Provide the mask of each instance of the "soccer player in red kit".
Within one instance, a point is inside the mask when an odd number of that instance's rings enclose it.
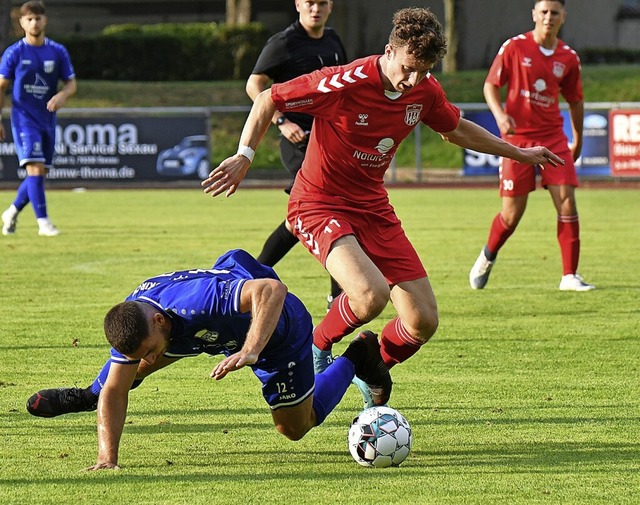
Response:
[[[542,144],[566,160],[565,166],[540,171],[542,186],[548,189],[557,212],[557,237],[561,251],[563,275],[558,289],[570,291],[587,291],[596,288],[583,280],[577,272],[580,251],[579,220],[574,191],[578,184],[574,161],[579,157],[582,145],[584,106],[579,56],[557,36],[566,19],[565,0],[536,0],[532,13],[535,26],[533,30],[510,39],[503,44],[490,69],[484,87],[484,93],[487,103],[495,118],[503,139],[521,147]],[[536,165],[503,158],[500,168],[500,194],[502,198],[502,210],[494,217],[487,242],[470,272],[470,284],[473,289],[481,289],[485,287],[499,250],[515,230],[524,213],[529,193],[536,189]],[[563,120],[559,106],[560,94],[568,101],[574,142],[570,146],[563,130]],[[500,87],[507,85],[506,105],[503,110]]]
[[[385,365],[389,368],[408,359],[434,334],[438,325],[437,303],[425,270],[416,251],[408,239],[391,205],[383,183],[384,175],[398,146],[420,120],[452,143],[478,151],[516,159],[521,163],[558,165],[564,161],[544,147],[518,148],[500,139],[474,123],[460,117],[460,111],[447,101],[444,91],[429,71],[446,52],[446,41],[441,24],[429,9],[407,8],[394,13],[392,32],[383,54],[359,59],[345,66],[327,67],[284,83],[275,84],[257,96],[242,133],[238,153],[222,162],[202,183],[207,194],[232,196],[247,172],[254,153],[276,110],[305,112],[314,116],[314,124],[305,158],[290,194],[287,219],[300,241],[325,267],[344,289],[315,330],[313,340],[316,371],[329,364],[333,344],[378,316],[391,299],[398,315],[384,327],[380,340],[381,352]],[[369,384],[367,405],[387,403],[392,388],[389,384]]]

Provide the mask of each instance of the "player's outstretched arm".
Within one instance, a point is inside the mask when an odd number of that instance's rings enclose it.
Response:
[[[463,118],[460,118],[457,128],[450,132],[440,134],[444,139],[461,147],[484,153],[510,158],[521,163],[543,166],[547,164],[553,166],[564,165],[564,160],[553,153],[543,146],[538,146],[530,148],[519,148],[495,136],[479,125]]]
[[[128,403],[128,394],[137,372],[138,364],[118,364],[112,363],[105,385],[100,394],[97,412],[98,455],[96,464],[85,470],[119,469],[118,460],[119,443],[123,431]]]
[[[224,193],[229,197],[234,193],[245,176],[253,159],[253,155],[269,126],[276,108],[271,96],[271,90],[267,89],[260,93],[256,98],[244,126],[239,145],[238,153],[226,159],[217,167],[211,171],[208,178],[202,181],[201,185],[205,188],[204,192],[214,197]]]
[[[242,312],[251,312],[251,325],[247,333],[246,339],[241,350],[224,359],[212,371],[211,376],[217,380],[221,379],[230,372],[255,363],[274,332],[282,312],[288,289],[283,283],[274,279],[255,279],[245,281],[240,296],[240,308]]]

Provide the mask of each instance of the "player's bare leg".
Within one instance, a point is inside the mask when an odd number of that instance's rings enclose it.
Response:
[[[313,397],[309,397],[300,404],[293,407],[285,407],[271,411],[274,423],[277,431],[289,439],[294,441],[299,440],[311,429],[317,424],[315,411],[313,409]]]
[[[349,305],[354,314],[361,322],[366,323],[378,316],[386,306],[390,297],[390,292],[388,284],[384,276],[363,250],[357,240],[352,234],[340,238],[334,243],[325,263],[326,269],[342,287],[349,300]]]

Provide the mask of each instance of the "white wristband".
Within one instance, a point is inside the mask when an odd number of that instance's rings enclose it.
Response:
[[[255,151],[249,147],[245,145],[239,145],[237,153],[245,157],[251,162],[253,161],[255,155]]]

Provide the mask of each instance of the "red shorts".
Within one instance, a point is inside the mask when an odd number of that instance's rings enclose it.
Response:
[[[417,253],[405,234],[400,222],[391,206],[375,212],[347,206],[338,202],[312,202],[290,199],[287,218],[300,242],[325,266],[326,259],[334,242],[342,236],[354,235],[365,253],[379,269],[390,284],[420,279],[427,275]]]
[[[546,188],[550,185],[565,185],[578,187],[578,180],[572,155],[568,146],[566,136],[556,136],[534,140],[527,138],[525,141],[522,137],[514,136],[508,136],[503,138],[516,146],[525,148],[542,145],[546,147],[565,161],[565,165],[560,165],[556,167],[546,164],[544,170],[539,170],[537,166],[523,164],[507,158],[502,158],[500,165],[500,196],[514,197],[528,194],[536,189],[536,176],[539,172],[542,186]]]

